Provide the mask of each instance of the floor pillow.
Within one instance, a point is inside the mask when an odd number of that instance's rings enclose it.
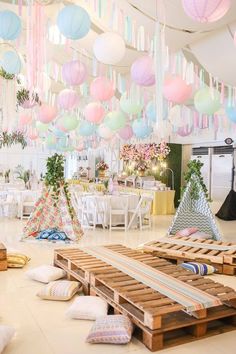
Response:
[[[27,256],[21,253],[9,252],[7,254],[7,264],[8,268],[21,268],[25,266],[30,260],[31,259]]]
[[[191,271],[196,274],[205,275],[213,274],[216,270],[213,266],[204,263],[190,262],[185,262],[187,263],[182,263],[181,266],[185,269]]]
[[[15,333],[15,329],[12,327],[4,325],[0,325],[0,353],[1,353],[11,340]]]
[[[212,236],[208,234],[207,234],[204,232],[198,231],[194,233],[189,236],[191,238],[206,239],[212,239]]]
[[[190,228],[186,228],[181,230],[176,233],[176,236],[189,236],[194,233],[198,231],[198,228],[194,227],[188,227]]]
[[[77,298],[76,298],[73,303],[66,312],[66,316],[73,319],[95,320],[100,317],[106,316],[108,311],[108,305],[106,301],[96,296],[81,296]]]
[[[30,270],[26,272],[26,274],[30,279],[45,283],[49,283],[49,282],[57,280],[63,278],[66,274],[66,272],[60,268],[49,265],[43,265],[38,267],[37,267]]]
[[[130,342],[132,336],[133,328],[132,323],[128,317],[123,315],[110,315],[98,318],[95,322],[86,340],[89,343],[102,343],[121,344],[125,344]]]
[[[82,284],[79,282],[75,281],[63,280],[56,281],[52,282],[51,282],[43,287],[37,294],[41,299],[50,300],[67,301],[71,299],[76,293],[82,290]]]

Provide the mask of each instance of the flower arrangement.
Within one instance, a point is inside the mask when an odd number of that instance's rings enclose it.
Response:
[[[99,170],[104,171],[109,169],[109,167],[103,160],[99,162],[96,164],[96,168],[99,172]]]
[[[159,161],[163,161],[169,154],[170,152],[170,148],[165,141],[163,141],[159,144],[158,149],[158,155],[157,157]]]
[[[30,93],[30,91],[24,88],[23,88],[17,91],[17,104],[21,106],[25,104],[26,102],[30,102],[32,105],[35,104],[41,105],[41,102],[37,93],[34,92]]]
[[[120,158],[124,160],[125,161],[139,161],[141,160],[150,161],[157,158],[160,162],[161,161],[167,157],[170,152],[170,149],[166,142],[163,141],[159,144],[154,143],[146,144],[136,144],[138,145],[131,144],[127,144],[122,147],[120,154]]]
[[[135,165],[135,169],[136,168],[138,172],[145,172],[148,168],[149,167],[147,162],[145,161],[140,161]]]

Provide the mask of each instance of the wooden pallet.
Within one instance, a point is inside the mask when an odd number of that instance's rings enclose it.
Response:
[[[54,263],[67,271],[68,276],[81,281],[84,285],[86,293],[95,294],[103,298],[114,308],[116,312],[127,314],[140,331],[142,341],[150,350],[155,351],[167,346],[192,340],[201,337],[213,334],[220,330],[232,330],[236,324],[236,293],[231,289],[213,281],[191,273],[178,266],[172,264],[164,259],[159,259],[149,254],[144,254],[121,245],[105,246],[114,251],[132,258],[148,265],[200,289],[218,297],[225,305],[197,311],[190,315],[185,313],[183,306],[172,300],[106,263],[94,257],[89,255],[81,249],[69,249],[55,250]],[[218,324],[223,319],[229,321],[229,326]],[[212,331],[212,327],[215,322],[216,319],[218,322],[217,328]]]
[[[5,246],[1,243],[0,244],[0,271],[8,270],[7,269],[7,251]]]
[[[143,251],[148,252],[159,257],[169,260],[173,261],[177,264],[181,263],[185,261],[193,261],[205,263],[212,265],[216,268],[219,273],[229,275],[236,275],[236,244],[226,242],[210,240],[192,239],[188,237],[172,236],[170,240],[177,240],[178,244],[171,244],[164,241],[154,241],[146,243],[142,246]],[[229,246],[235,246],[235,250],[222,251],[220,250],[213,250],[203,247],[198,246],[200,242],[203,246],[212,245],[216,245],[224,247]],[[196,243],[198,245],[189,247],[189,246],[179,244],[180,241],[188,241],[192,243]]]

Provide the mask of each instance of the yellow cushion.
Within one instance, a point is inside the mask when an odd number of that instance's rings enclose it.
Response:
[[[7,260],[8,268],[21,268],[25,266],[30,260],[31,259],[27,256],[23,254],[17,253],[7,253]]]

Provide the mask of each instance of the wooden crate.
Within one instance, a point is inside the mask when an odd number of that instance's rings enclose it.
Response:
[[[219,273],[229,275],[236,275],[236,249],[236,244],[228,242],[216,241],[212,240],[192,239],[188,237],[172,236],[171,240],[175,240],[178,242],[176,244],[170,243],[163,241],[152,241],[144,244],[142,248],[144,252],[148,252],[159,257],[169,260],[173,261],[177,264],[181,263],[185,261],[193,261],[205,263],[212,265],[216,268]],[[231,246],[235,247],[235,248],[227,251],[217,250],[213,250],[209,248],[204,248],[208,245],[215,245],[224,247]],[[196,243],[196,246],[188,246],[185,244],[180,244],[181,241],[186,242]],[[203,244],[202,248],[199,244]]]
[[[83,282],[87,293],[95,294],[103,298],[114,308],[116,312],[127,314],[137,327],[142,341],[150,350],[154,351],[173,344],[181,343],[192,340],[199,337],[210,335],[217,332],[218,330],[222,331],[222,324],[213,331],[210,329],[216,320],[226,319],[230,322],[229,326],[223,325],[224,330],[233,329],[235,324],[236,312],[235,308],[236,304],[236,293],[231,289],[213,281],[191,273],[178,266],[172,264],[164,259],[159,259],[149,254],[144,254],[121,245],[105,246],[114,251],[139,261],[148,265],[200,289],[216,296],[226,305],[219,306],[205,310],[200,310],[192,313],[193,316],[185,313],[183,306],[177,303],[173,300],[163,295],[108,264],[88,254],[80,249],[73,249],[55,250],[54,263],[67,271],[68,275]],[[182,337],[178,332],[183,332]],[[181,339],[176,341],[176,336]]]
[[[7,269],[7,251],[5,247],[1,242],[0,245],[0,271],[8,270]]]

